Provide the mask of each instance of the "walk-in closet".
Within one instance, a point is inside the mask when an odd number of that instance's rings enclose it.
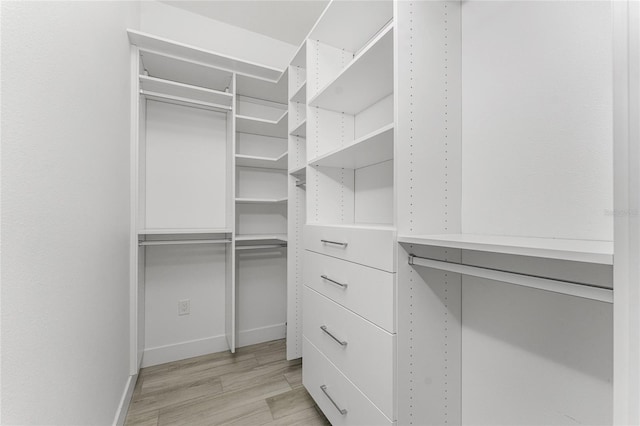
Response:
[[[220,425],[640,425],[640,2],[636,0],[331,0],[153,1],[55,3],[2,2],[3,147],[3,300],[2,424]]]

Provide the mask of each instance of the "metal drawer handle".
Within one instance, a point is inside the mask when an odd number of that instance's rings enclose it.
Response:
[[[325,385],[321,385],[320,388],[326,396],[340,413],[340,414],[345,415],[347,414],[347,410],[345,409],[340,408],[338,404],[332,398],[327,391],[327,386]]]
[[[330,278],[325,275],[321,275],[321,278],[332,283],[337,285],[343,288],[347,288],[348,286],[347,284],[341,283]]]
[[[343,247],[345,247],[349,244],[346,242],[341,242],[333,241],[329,240],[321,239],[321,242],[325,244],[330,244],[339,245]]]
[[[346,341],[342,341],[335,337],[332,333],[328,331],[327,327],[324,325],[323,325],[320,327],[322,331],[323,331],[328,335],[334,340],[338,343],[343,346],[347,346],[347,342]]]

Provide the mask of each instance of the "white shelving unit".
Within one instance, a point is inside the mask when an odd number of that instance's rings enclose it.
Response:
[[[304,227],[302,276],[303,310],[302,345],[304,349],[303,384],[332,424],[396,424],[395,371],[396,328],[393,321],[380,321],[376,312],[384,311],[389,318],[395,317],[395,287],[394,158],[393,1],[365,1],[361,2],[331,2],[306,41],[306,72],[307,102],[304,133],[294,127],[290,135],[306,135],[306,167],[290,165],[290,190],[306,194],[306,223]],[[306,184],[306,191],[292,186],[302,178]]]
[[[236,347],[285,337],[286,243],[287,165],[287,73],[151,35],[130,30],[128,34],[132,46],[132,110],[136,112],[132,133],[132,219],[134,226],[131,235],[131,374],[137,374],[144,353],[145,366],[225,350],[235,351]],[[175,322],[175,306],[166,302],[174,298],[194,298],[203,303],[192,304],[190,321],[172,325],[172,333],[156,333],[154,327]],[[198,324],[197,329],[210,330],[215,336],[197,336],[202,344],[190,345],[194,331],[183,329],[187,324]],[[271,306],[272,312],[255,310],[254,306]],[[176,341],[157,342],[157,335]],[[145,329],[153,336],[145,345]],[[225,335],[225,347],[219,344],[219,335]],[[224,312],[224,322],[218,320],[216,312]],[[173,279],[179,279],[180,285],[169,285]],[[269,253],[266,265],[264,253]]]
[[[441,424],[564,424],[567,415],[581,423],[611,424],[613,416],[613,250],[612,219],[604,213],[611,209],[612,191],[611,85],[610,64],[601,59],[611,57],[611,5],[603,3],[548,3],[398,2],[396,6],[396,133],[395,144],[398,212],[398,423]],[[428,383],[414,378],[429,377]]]

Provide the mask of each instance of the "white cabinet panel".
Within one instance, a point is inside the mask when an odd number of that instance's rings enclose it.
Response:
[[[303,338],[303,354],[304,358],[303,369],[303,383],[306,388],[333,426],[351,426],[360,425],[364,426],[387,425],[392,425],[396,422],[391,422],[370,400],[359,391],[357,387],[342,374],[308,339]],[[343,410],[343,414],[338,410]]]
[[[395,299],[395,274],[311,252],[307,250],[304,255],[304,284],[313,289],[391,333],[395,333],[395,317],[394,313]]]
[[[303,335],[312,343],[382,411],[388,418],[394,418],[394,398],[395,336],[387,332],[309,288],[304,287]]]

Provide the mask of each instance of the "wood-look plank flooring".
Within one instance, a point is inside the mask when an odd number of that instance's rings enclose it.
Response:
[[[301,360],[287,361],[284,339],[240,348],[233,354],[227,351],[145,368],[140,371],[125,424],[134,426],[197,425],[267,425],[271,426],[300,425],[330,425],[302,385]]]

